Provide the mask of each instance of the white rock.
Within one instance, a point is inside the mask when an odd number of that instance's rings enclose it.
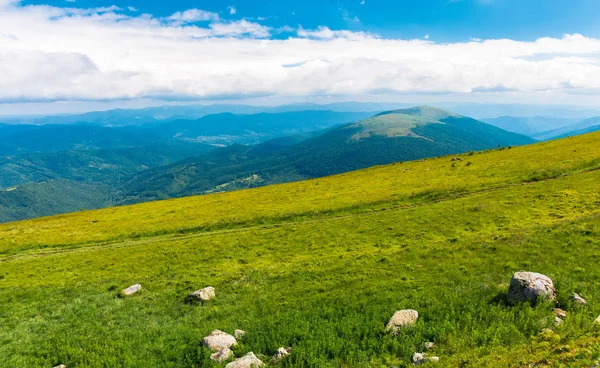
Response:
[[[291,348],[288,348],[280,347],[274,355],[274,357],[273,358],[278,361],[291,354]]]
[[[235,361],[230,363],[226,365],[226,368],[254,368],[263,366],[263,362],[257,358],[253,352],[247,353],[244,357],[236,359]]]
[[[556,292],[552,280],[546,276],[538,273],[530,272],[518,272],[513,275],[508,292],[507,298],[510,303],[513,303],[525,301],[534,302],[539,298],[548,299],[552,300],[556,299]]]
[[[229,349],[222,349],[210,355],[210,359],[215,362],[220,363],[228,360],[232,355],[232,351]]]
[[[439,361],[439,357],[435,356],[431,357],[425,357],[425,362],[438,363]]]
[[[425,355],[422,353],[414,353],[412,359],[414,365],[420,365],[424,363],[425,361]]]
[[[394,333],[397,333],[400,328],[414,325],[417,321],[419,316],[417,311],[413,310],[400,310],[394,313],[394,314],[386,326],[386,330],[393,330]]]
[[[140,291],[142,287],[140,284],[135,284],[121,291],[121,294],[124,296],[130,296]]]
[[[207,347],[213,351],[220,351],[224,349],[230,349],[232,346],[237,344],[236,339],[232,336],[226,333],[219,330],[214,330],[207,336],[202,339],[202,344]]]
[[[62,364],[60,365],[53,367],[55,368],[67,368],[67,366]]]
[[[234,335],[236,339],[240,339],[246,335],[246,332],[243,330],[237,329],[234,331]]]
[[[594,323],[599,324],[600,324],[600,316],[599,316],[595,319]]]
[[[582,297],[578,294],[577,293],[573,293],[571,297],[577,306],[578,305],[586,305],[587,303],[587,301]]]
[[[434,342],[425,342],[424,345],[424,350],[430,350],[434,348],[436,347],[434,346],[436,346]]]
[[[567,312],[559,308],[554,308],[554,312],[555,316],[561,319],[565,319],[567,315]]]
[[[193,300],[201,302],[205,302],[215,298],[215,288],[210,286],[193,292],[188,295],[189,298]]]

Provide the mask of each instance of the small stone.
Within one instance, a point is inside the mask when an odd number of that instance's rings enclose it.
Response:
[[[439,361],[439,357],[435,356],[431,357],[425,357],[425,362],[438,363]]]
[[[425,355],[422,353],[417,353],[415,352],[412,357],[413,364],[416,366],[416,365],[420,365],[424,363],[425,361]]]
[[[534,303],[540,298],[552,300],[556,299],[556,292],[552,280],[546,276],[542,274],[531,272],[516,272],[512,277],[507,295],[508,302],[513,303],[528,301]]]
[[[580,306],[588,304],[587,303],[587,301],[577,293],[573,293],[571,296],[571,297],[575,303],[575,304]]]
[[[599,324],[600,324],[600,316],[599,316],[595,319],[594,323]]]
[[[567,315],[567,312],[559,308],[554,308],[554,313],[556,316],[557,317],[561,319],[565,319]]]
[[[207,336],[202,339],[202,344],[208,348],[213,351],[220,351],[224,349],[230,349],[232,346],[237,344],[236,339],[232,336],[222,331],[218,330],[214,330]]]
[[[557,316],[556,315],[554,322],[556,326],[557,324],[557,326],[562,324],[563,322],[563,320]]]
[[[232,355],[232,351],[229,349],[222,349],[210,355],[210,359],[215,362],[220,363],[228,360]]]
[[[274,358],[277,362],[278,361],[284,358],[289,355],[290,355],[291,351],[291,348],[288,348],[280,347],[274,355],[273,359]]]
[[[55,368],[67,368],[67,366],[62,364],[60,365],[53,367]]]
[[[246,335],[246,332],[243,330],[237,329],[234,331],[234,335],[236,339],[240,339]]]
[[[243,357],[237,359],[233,362],[227,364],[225,368],[254,368],[263,366],[263,362],[257,358],[253,352],[250,352]]]
[[[215,288],[210,286],[193,292],[188,295],[188,298],[195,301],[201,302],[205,302],[215,298]]]
[[[462,161],[462,159],[457,157],[454,158],[453,157],[451,161],[455,161],[454,162],[458,161]]]
[[[419,316],[417,310],[400,310],[394,313],[394,314],[386,326],[386,330],[392,330],[396,334],[400,328],[406,327],[414,325],[417,321]]]
[[[130,296],[135,294],[141,290],[142,286],[139,284],[135,284],[121,291],[121,295],[124,296]]]
[[[436,346],[434,342],[425,342],[424,345],[424,350],[430,350],[434,348],[436,347],[434,346]]]

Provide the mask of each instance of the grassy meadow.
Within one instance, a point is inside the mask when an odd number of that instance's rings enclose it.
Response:
[[[231,333],[238,328],[248,332],[235,351],[237,357],[251,350],[270,366],[287,367],[410,367],[412,355],[428,340],[437,343],[432,354],[440,357],[439,367],[589,367],[600,362],[600,327],[592,324],[600,309],[600,133],[533,145],[387,165],[319,179],[234,192],[103,209],[0,225],[0,367],[52,367],[61,363],[72,367],[212,367],[210,352],[199,345],[202,338],[215,328]],[[521,270],[540,272],[552,278],[558,290],[558,302],[569,314],[561,326],[553,326],[552,304],[506,306],[504,299],[512,273]],[[421,315],[417,325],[394,336],[384,331],[387,321],[397,309],[417,309]],[[216,287],[216,300],[200,305],[184,303],[187,293],[209,285]],[[131,298],[117,298],[118,291],[137,282],[143,285],[143,292]],[[269,358],[279,346],[292,347],[292,355],[275,364]],[[586,306],[577,308],[569,298],[576,291],[589,301]],[[540,333],[547,326],[555,331]]]

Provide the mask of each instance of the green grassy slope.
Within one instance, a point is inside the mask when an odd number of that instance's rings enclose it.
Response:
[[[231,332],[238,327],[248,332],[236,354],[253,351],[265,360],[280,346],[293,346],[292,355],[275,366],[288,367],[410,367],[410,357],[426,341],[436,341],[440,367],[588,367],[599,362],[600,329],[591,323],[600,312],[600,271],[596,265],[600,256],[600,133],[534,145],[459,156],[463,161],[452,161],[450,157],[378,167],[309,181],[78,213],[0,225],[0,367],[47,367],[62,363],[72,367],[209,367],[208,352],[198,344],[214,328]],[[556,282],[561,307],[570,313],[561,327],[551,326],[552,305],[509,307],[502,302],[512,273],[522,269],[545,273]],[[394,337],[383,330],[395,309],[416,308],[422,316],[416,326]],[[209,284],[217,288],[217,300],[204,305],[186,305],[183,300],[187,293]],[[127,299],[116,298],[117,291],[136,282],[145,287],[141,295]],[[588,299],[587,307],[576,309],[568,297],[574,290]],[[553,327],[553,334],[539,334],[544,327]]]

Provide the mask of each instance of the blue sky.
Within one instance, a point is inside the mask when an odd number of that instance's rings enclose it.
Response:
[[[116,5],[123,8],[133,6],[141,12],[161,16],[167,16],[183,9],[197,8],[222,14],[226,19],[248,19],[268,18],[263,23],[275,27],[303,25],[306,29],[327,26],[332,29],[345,29],[375,32],[385,37],[416,38],[429,34],[431,38],[444,42],[460,41],[471,37],[484,39],[497,38],[507,38],[519,40],[532,40],[542,37],[559,37],[566,33],[579,33],[595,37],[600,36],[600,23],[598,19],[600,12],[600,2],[596,0],[415,0],[304,0],[300,1],[266,0],[262,1],[210,0],[191,1],[187,0],[154,1],[140,0],[78,0],[74,1],[27,1],[26,4],[51,4],[56,6],[89,8]],[[227,14],[230,6],[236,7],[236,15]]]
[[[410,1],[368,0],[238,1],[234,0],[168,1],[116,0],[0,0],[0,96],[0,113],[11,113],[68,110],[75,104],[80,109],[102,106],[140,106],[170,102],[281,104],[299,102],[373,101],[433,103],[443,101],[598,105],[600,93],[600,27],[597,22],[600,6],[599,0],[430,0]]]

